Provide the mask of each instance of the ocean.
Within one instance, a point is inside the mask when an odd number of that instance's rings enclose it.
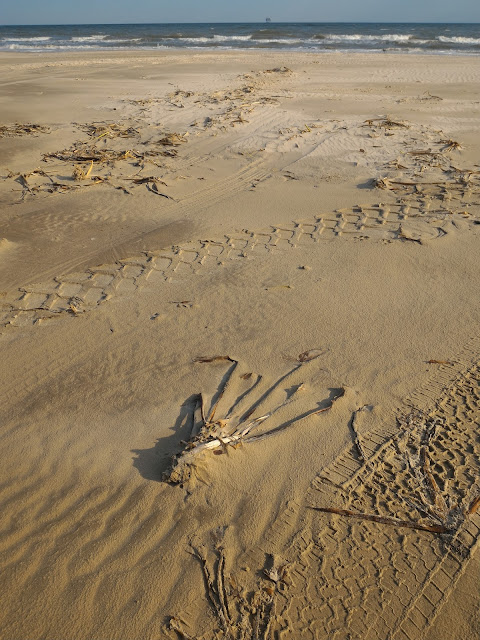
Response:
[[[200,49],[264,49],[321,52],[342,51],[373,52],[378,51],[480,55],[480,24],[422,24],[400,23],[265,23],[213,24],[161,24],[18,26],[0,26],[0,50],[46,52],[76,50],[151,50],[177,48]]]

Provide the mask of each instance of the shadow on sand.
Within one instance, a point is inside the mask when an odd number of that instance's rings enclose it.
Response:
[[[158,439],[152,448],[140,450],[132,450],[136,457],[133,460],[133,465],[144,479],[160,482],[164,482],[163,475],[171,465],[173,456],[182,449],[180,442],[189,439],[192,427],[192,420],[193,410],[196,405],[198,394],[194,394],[187,399],[181,406],[179,415],[174,425],[170,436]]]

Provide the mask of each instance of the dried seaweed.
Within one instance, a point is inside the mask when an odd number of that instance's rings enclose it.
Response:
[[[445,145],[442,149],[442,152],[447,152],[455,150],[459,150],[463,148],[462,147],[458,142],[451,139],[447,139],[449,140],[442,140],[441,143]]]
[[[120,137],[125,138],[130,138],[139,136],[138,130],[130,126],[123,126],[119,123],[99,123],[95,122],[87,124],[78,125],[80,129],[89,135],[90,137],[98,139],[105,138],[116,138]]]
[[[187,138],[185,135],[181,135],[176,133],[169,133],[155,143],[165,146],[171,146],[175,147],[187,142]]]
[[[410,128],[409,124],[404,122],[392,120],[390,117],[386,116],[380,118],[368,119],[364,122],[364,126],[370,126],[370,127],[374,126],[383,128],[387,129],[398,128]]]
[[[0,137],[16,137],[28,135],[37,135],[43,133],[50,133],[51,131],[50,127],[42,125],[34,124],[24,124],[16,123],[12,125],[0,125]]]
[[[85,180],[89,177],[92,171],[93,167],[93,159],[87,171],[85,172],[81,167],[77,165],[74,167],[73,174],[73,179],[78,181]]]
[[[84,143],[76,143],[70,148],[55,152],[51,152],[43,154],[43,160],[46,161],[55,159],[65,162],[77,163],[92,162],[101,164],[124,160],[134,159],[139,156],[132,150],[125,150],[99,149],[94,146],[90,146]]]

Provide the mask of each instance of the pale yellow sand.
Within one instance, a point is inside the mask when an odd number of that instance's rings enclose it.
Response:
[[[479,380],[480,105],[477,92],[480,70],[476,57],[378,55],[165,52],[141,54],[0,55],[0,124],[35,123],[49,127],[49,133],[0,137],[0,315],[2,452],[1,637],[7,640],[108,640],[172,638],[463,638],[478,638],[478,538],[480,519],[475,500],[480,493]],[[224,440],[261,415],[249,435],[265,438],[180,459],[180,467],[171,460],[187,448],[199,392],[204,397],[207,426]],[[87,175],[94,152],[117,157],[117,161],[95,162],[85,180],[73,180],[75,153],[86,156],[78,165]],[[310,507],[331,508],[383,518],[382,522],[317,511]],[[194,362],[197,357],[229,356],[232,361]],[[213,418],[208,412],[229,379]],[[160,141],[174,132],[177,146]],[[90,137],[84,125],[101,127]],[[183,484],[167,484],[163,474]],[[199,434],[197,444],[214,438]]]

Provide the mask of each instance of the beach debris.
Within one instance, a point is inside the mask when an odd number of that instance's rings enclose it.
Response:
[[[55,167],[55,171],[46,172],[39,169],[25,173],[14,173],[10,171],[6,177],[14,179],[22,185],[21,203],[28,196],[34,196],[40,193],[63,193],[94,185],[108,185],[127,194],[133,193],[123,184],[114,183],[115,179],[130,181],[132,186],[143,185],[153,194],[170,200],[175,199],[160,189],[160,185],[167,186],[165,182],[156,176],[126,175],[125,166],[116,164],[124,162],[131,166],[140,167],[141,172],[148,162],[158,167],[162,166],[157,160],[161,158],[171,158],[177,155],[177,147],[181,144],[187,142],[187,136],[175,133],[167,133],[157,144],[153,144],[144,150],[106,147],[107,139],[136,137],[140,139],[140,133],[136,128],[118,123],[92,123],[84,125],[78,125],[90,138],[86,141],[77,141],[68,148],[58,151],[43,153],[43,161],[50,163],[57,161],[71,165],[71,180],[64,179],[64,170]],[[29,180],[34,177],[44,177],[47,181]],[[97,147],[100,140],[104,143]],[[91,174],[95,168],[95,175]],[[61,176],[55,175],[61,172]],[[115,176],[113,171],[116,167]]]
[[[476,513],[480,507],[480,495],[473,499],[467,511],[467,515],[472,515]]]
[[[453,365],[454,364],[450,361],[444,360],[430,359],[426,362],[429,364],[451,365]]]
[[[189,441],[185,443],[185,449],[173,459],[171,469],[163,476],[166,481],[175,484],[183,484],[190,479],[201,456],[210,450],[218,455],[238,446],[255,443],[279,434],[309,417],[321,414],[330,410],[337,400],[344,396],[346,390],[342,387],[330,393],[330,397],[319,403],[317,407],[296,416],[276,423],[272,428],[266,429],[267,423],[283,409],[293,402],[304,388],[303,383],[286,390],[284,401],[262,413],[261,410],[274,393],[297,371],[323,353],[318,350],[313,350],[300,355],[305,359],[296,364],[263,392],[256,400],[250,403],[250,395],[260,383],[261,376],[252,374],[240,376],[234,376],[239,364],[237,360],[227,356],[199,357],[194,360],[198,363],[211,363],[226,362],[230,365],[208,409],[203,393],[197,394],[191,413],[191,433]],[[229,407],[223,411],[220,419],[216,414],[223,399],[232,386],[237,385],[239,380],[247,380],[251,382],[249,387],[241,392]],[[240,405],[248,403],[246,410],[240,412]]]
[[[359,458],[364,464],[368,457],[363,447],[362,441],[358,432],[357,426],[358,416],[360,414],[368,409],[367,404],[352,413],[352,417],[349,424],[351,430],[353,434],[354,442],[355,446],[356,446]]]
[[[325,354],[327,352],[323,349],[313,349],[304,352],[300,354],[299,355],[297,359],[300,363],[308,362],[321,356]]]
[[[364,126],[375,127],[380,127],[385,129],[400,128],[410,128],[409,124],[405,122],[392,120],[389,116],[385,116],[378,118],[368,119],[364,121]]]
[[[416,243],[422,245],[423,243],[421,239],[421,238],[412,237],[412,236],[405,232],[403,227],[400,224],[397,233],[397,238],[400,239],[407,241]]]
[[[10,172],[8,177],[13,179],[22,186],[22,190],[20,202],[24,201],[28,195],[34,196],[42,191],[50,193],[73,190],[79,188],[79,185],[69,184],[64,183],[54,180],[50,174],[40,169],[36,169],[26,173],[16,173]],[[48,181],[42,184],[33,184],[30,180],[38,176],[44,178]]]
[[[439,423],[438,420],[419,411],[414,411],[407,415],[398,417],[397,421],[400,431],[396,448],[399,458],[399,466],[407,471],[413,492],[408,498],[400,488],[398,493],[403,496],[404,502],[419,515],[417,519],[408,519],[366,512],[333,506],[324,506],[310,505],[309,508],[317,511],[399,527],[439,534],[455,534],[466,518],[476,512],[480,505],[480,496],[476,496],[467,507],[463,506],[460,500],[454,501],[449,494],[444,495],[432,470],[431,449]],[[362,447],[361,454],[364,462],[368,462],[366,454]]]
[[[76,125],[89,136],[98,140],[104,138],[109,138],[111,139],[119,137],[126,138],[130,138],[139,136],[139,131],[131,126],[126,126],[119,123],[94,122],[92,123]]]
[[[222,542],[222,533],[211,537],[218,540],[213,549],[191,543],[189,553],[200,563],[205,589],[206,599],[214,615],[219,628],[211,637],[226,640],[272,640],[275,622],[284,614],[289,602],[286,593],[290,584],[289,572],[290,566],[271,554],[262,573],[263,578],[259,580],[251,592],[241,586],[235,576],[226,572],[226,552]],[[174,616],[168,621],[167,629],[176,632],[182,639],[195,640],[186,629],[186,624],[179,616]],[[279,601],[283,601],[283,610],[279,610]]]
[[[50,133],[51,131],[50,127],[44,125],[34,124],[24,124],[16,123],[12,125],[0,125],[0,137],[13,137],[29,135],[37,135],[43,133]]]
[[[310,507],[311,509],[322,512],[335,514],[384,524],[401,527],[436,533],[447,533],[453,531],[442,524],[425,524],[389,517],[384,517],[373,514],[359,513],[353,511],[331,507]]]
[[[156,143],[165,146],[171,146],[175,147],[187,142],[187,138],[186,135],[182,135],[175,133],[170,133],[166,135]]]
[[[276,73],[285,74],[292,74],[293,72],[291,69],[285,66],[281,66],[283,67],[278,67],[270,69],[265,70],[263,73],[268,74]]]
[[[439,96],[435,95],[432,95],[429,91],[425,91],[421,100],[427,101],[432,100],[439,101],[443,101],[443,98]]]
[[[441,140],[441,143],[445,145],[442,150],[442,152],[447,152],[455,150],[461,150],[462,148],[461,144],[458,142],[451,139],[447,139],[449,140]]]
[[[118,161],[134,159],[138,157],[143,157],[144,154],[140,154],[130,149],[121,150],[105,149],[99,149],[94,146],[89,146],[85,143],[75,143],[71,148],[60,151],[47,153],[43,154],[43,160],[46,162],[53,159],[60,160],[64,162],[79,163],[83,163],[89,161],[100,164],[103,163],[113,163]]]
[[[85,172],[80,166],[76,165],[74,168],[72,178],[73,176],[73,179],[78,181],[85,180],[89,177],[92,171],[93,167],[93,159],[87,171]]]

